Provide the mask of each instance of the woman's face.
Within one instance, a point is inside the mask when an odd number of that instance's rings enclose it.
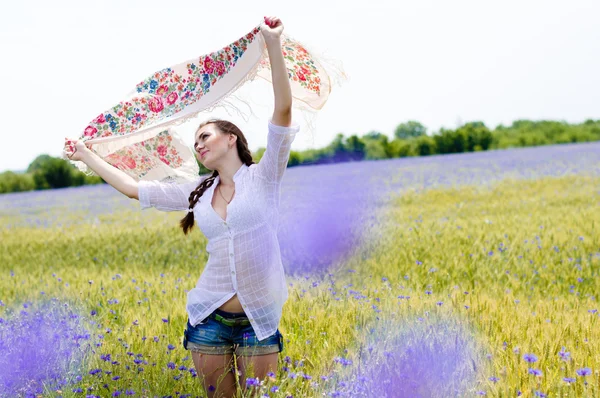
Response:
[[[195,153],[198,160],[203,166],[210,170],[214,170],[219,164],[230,148],[229,138],[229,134],[225,134],[221,133],[215,124],[207,124],[199,129],[196,133],[194,147]]]

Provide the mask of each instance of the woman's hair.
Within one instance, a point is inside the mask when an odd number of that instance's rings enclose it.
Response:
[[[241,161],[248,166],[255,163],[249,150],[247,141],[241,130],[234,124],[226,120],[214,119],[209,119],[199,125],[196,131],[209,124],[214,124],[221,133],[226,134],[235,134],[237,137],[236,144],[239,156]],[[211,176],[203,180],[195,190],[190,193],[189,200],[189,208],[192,209],[203,194],[207,188],[211,187],[215,179],[218,175],[218,171],[214,170]],[[188,212],[186,216],[179,222],[185,235],[194,227],[194,212]]]

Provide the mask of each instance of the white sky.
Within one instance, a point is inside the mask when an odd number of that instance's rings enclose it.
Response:
[[[442,127],[452,128],[467,121],[482,120],[491,128],[520,118],[564,120],[573,123],[600,117],[600,28],[598,24],[600,1],[511,0],[495,1],[476,0],[402,1],[369,0],[352,7],[350,0],[257,1],[129,1],[21,0],[3,4],[0,19],[3,143],[0,152],[0,170],[24,170],[37,155],[44,153],[59,157],[65,136],[77,138],[90,120],[113,105],[147,75],[162,68],[219,49],[251,30],[267,14],[281,17],[287,33],[314,50],[341,61],[350,80],[333,91],[329,101],[318,116],[314,147],[325,147],[337,133],[361,135],[375,129],[391,136],[396,125],[407,120],[418,120],[432,132]],[[230,116],[245,132],[252,151],[266,144],[266,113],[247,123]],[[295,140],[292,150],[302,150],[311,146],[307,137]],[[194,125],[181,129],[181,135],[191,145]]]

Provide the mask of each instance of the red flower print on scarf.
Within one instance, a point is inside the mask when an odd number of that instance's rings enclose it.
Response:
[[[177,100],[178,96],[179,95],[175,92],[173,92],[167,96],[167,102],[170,106],[171,105]]]
[[[157,150],[157,152],[160,156],[161,157],[165,157],[165,156],[167,153],[167,147],[164,145],[159,145],[156,150]]]
[[[218,62],[216,65],[217,72],[219,76],[221,76],[225,73],[226,67],[225,69],[225,64],[222,62]]]
[[[163,110],[164,108],[163,102],[161,97],[159,96],[155,96],[149,100],[149,106],[150,110],[156,113],[157,113]]]
[[[157,95],[161,95],[161,96],[165,94],[168,90],[168,86],[164,85],[162,85],[156,90]]]
[[[126,167],[130,169],[134,169],[136,167],[136,163],[134,159],[130,157],[122,157],[121,160],[122,164],[126,166]]]
[[[206,73],[211,74],[214,72],[214,64],[213,59],[207,56],[204,60],[204,68]]]
[[[88,137],[93,137],[98,130],[94,127],[92,126],[88,126],[84,131],[84,135]]]
[[[94,119],[94,123],[101,124],[101,123],[105,123],[106,121],[104,114],[101,114]]]

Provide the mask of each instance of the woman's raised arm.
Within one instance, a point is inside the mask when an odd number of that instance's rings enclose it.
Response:
[[[275,17],[264,17],[265,21],[261,26],[261,31],[266,44],[271,66],[273,88],[274,90],[274,111],[272,121],[274,125],[287,127],[290,126],[292,119],[291,108],[292,110],[292,99],[291,88],[287,69],[284,60],[281,39],[281,35],[283,31],[283,25],[280,19]]]

